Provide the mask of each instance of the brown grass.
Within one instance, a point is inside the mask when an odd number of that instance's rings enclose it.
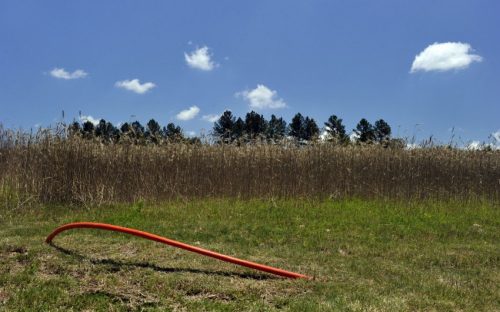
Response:
[[[500,151],[472,151],[444,148],[426,148],[411,150],[382,148],[375,146],[361,147],[357,146],[341,147],[329,144],[317,144],[308,146],[280,145],[259,145],[237,146],[170,144],[161,146],[120,144],[105,145],[76,138],[68,139],[48,132],[29,136],[9,133],[0,130],[0,196],[6,201],[20,203],[31,201],[70,203],[80,203],[93,205],[111,202],[130,202],[142,199],[156,201],[179,198],[229,197],[248,198],[347,197],[406,199],[434,198],[439,199],[464,199],[477,198],[498,199],[500,195]]]

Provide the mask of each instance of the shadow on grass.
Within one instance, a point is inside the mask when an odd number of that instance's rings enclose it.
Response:
[[[221,271],[204,270],[188,268],[177,268],[163,267],[147,262],[133,262],[119,261],[111,259],[96,259],[81,254],[75,251],[64,248],[52,242],[48,244],[63,253],[77,258],[81,260],[85,260],[98,265],[111,265],[117,271],[121,270],[123,267],[127,267],[148,268],[159,272],[168,273],[173,273],[180,272],[202,274],[223,276],[230,277],[235,277],[258,280],[271,280],[280,279],[280,277],[276,277],[264,274],[244,273]]]

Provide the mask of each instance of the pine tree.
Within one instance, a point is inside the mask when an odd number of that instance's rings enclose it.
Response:
[[[325,129],[328,134],[330,142],[331,141],[333,141],[338,143],[342,143],[347,141],[347,137],[345,127],[342,123],[343,120],[339,118],[335,115],[331,115],[328,119],[328,121],[324,123],[326,129]]]
[[[286,121],[284,121],[282,117],[278,118],[273,114],[270,119],[268,123],[267,131],[266,132],[266,136],[268,140],[279,141],[283,139],[286,134],[286,129],[287,125]]]
[[[131,125],[131,130],[133,134],[133,138],[134,137],[137,139],[143,138],[145,133],[145,129],[144,128],[139,121],[134,121]]]
[[[234,124],[232,131],[232,138],[237,141],[243,141],[246,135],[245,128],[245,123],[239,116],[238,118]]]
[[[108,122],[103,119],[101,119],[95,129],[95,136],[100,138],[102,143],[109,143],[118,141],[119,133],[118,129],[116,129],[112,123]]]
[[[374,141],[375,137],[375,132],[373,127],[371,123],[370,123],[364,118],[362,118],[354,130],[355,133],[359,136],[358,141],[360,142],[367,143],[371,143]]]
[[[303,139],[307,141],[313,141],[317,139],[319,135],[319,128],[313,118],[306,117],[304,121],[304,130],[303,132],[304,134],[302,138]]]
[[[80,123],[76,121],[73,121],[68,127],[68,133],[70,137],[76,136],[80,134],[82,129],[81,128]]]
[[[245,132],[249,139],[252,140],[258,139],[259,137],[263,137],[267,127],[267,122],[263,116],[259,114],[254,111],[250,111],[252,112],[246,114],[245,121]]]
[[[233,116],[231,111],[227,110],[222,115],[217,122],[214,123],[213,130],[213,134],[216,139],[218,143],[231,143],[234,139],[233,135],[233,131],[235,124],[235,117]]]
[[[125,123],[121,125],[120,130],[123,135],[124,135],[128,134],[131,130],[131,129],[130,125],[126,122]]]
[[[160,133],[161,129],[160,125],[159,124],[156,120],[152,119],[147,123],[147,133],[150,135],[156,135]]]
[[[165,137],[166,137],[168,141],[175,142],[180,142],[184,140],[184,136],[180,127],[181,126],[177,126],[173,123],[169,123],[165,128],[164,126],[163,133]]]
[[[297,113],[292,119],[291,123],[289,125],[289,132],[288,134],[297,140],[301,140],[304,136],[304,117],[299,113]]]
[[[82,126],[82,134],[84,138],[88,139],[92,139],[94,136],[94,128],[95,128],[93,123],[89,121],[85,121]]]
[[[156,120],[152,119],[147,123],[147,125],[146,136],[151,143],[157,144],[160,142],[161,136],[161,128],[159,124]]]
[[[376,141],[380,143],[385,143],[389,141],[390,140],[391,132],[391,128],[388,123],[387,123],[382,119],[375,121],[374,133]]]

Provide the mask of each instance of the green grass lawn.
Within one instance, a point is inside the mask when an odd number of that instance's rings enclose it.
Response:
[[[19,211],[0,208],[0,310],[12,311],[95,310],[109,311],[144,310],[204,311],[208,310],[235,311],[289,310],[294,311],[395,311],[436,310],[500,311],[500,209],[497,203],[422,202],[416,203],[350,200],[346,201],[319,201],[297,200],[281,201],[197,200],[154,204],[118,205],[88,209],[57,206],[40,207]],[[135,237],[100,230],[76,229],[64,233],[54,239],[55,247],[44,244],[44,238],[55,226],[74,221],[95,221],[136,228],[237,257],[313,276],[315,280],[294,280],[276,277]]]

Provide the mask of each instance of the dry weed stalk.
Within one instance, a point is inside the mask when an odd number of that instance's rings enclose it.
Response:
[[[0,129],[0,199],[16,198],[20,201],[33,197],[42,202],[75,203],[90,205],[97,205],[108,202],[131,202],[140,198],[157,201],[175,198],[210,197],[283,197],[326,197],[343,198],[348,197],[410,199],[433,198],[443,199],[500,198],[500,151],[470,151],[442,148],[428,148],[409,150],[374,147],[341,147],[329,144],[318,144],[307,146],[260,144],[240,146],[199,144],[140,145],[123,144],[107,145],[78,138],[68,138],[53,132],[31,134],[13,133]]]

